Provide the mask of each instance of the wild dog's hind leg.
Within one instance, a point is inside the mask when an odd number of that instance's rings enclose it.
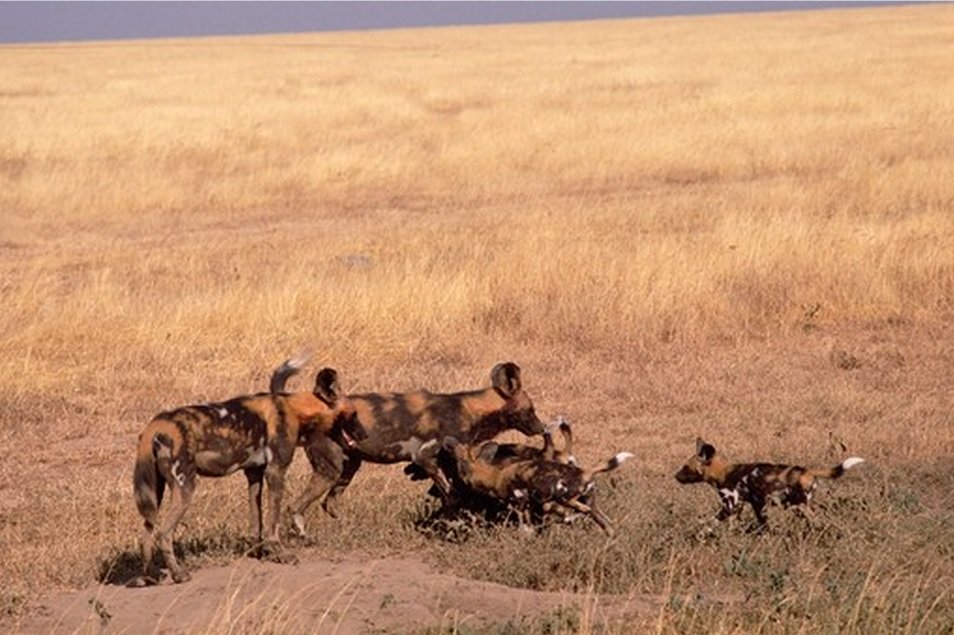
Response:
[[[171,483],[171,503],[168,515],[159,529],[154,534],[174,582],[179,583],[187,581],[191,578],[190,574],[179,565],[174,553],[173,538],[176,527],[190,505],[195,488],[195,478],[194,474],[190,477],[186,478],[179,474],[175,484]]]
[[[129,586],[140,587],[158,584],[159,576],[153,565],[153,560],[156,543],[154,535],[157,518],[157,513],[152,513],[144,521],[144,527],[142,531],[140,540],[142,564],[142,575],[129,583]]]
[[[323,508],[332,518],[337,518],[337,499],[348,486],[361,465],[361,459],[356,457],[349,456],[344,459],[342,471],[322,503]]]
[[[342,474],[345,459],[342,448],[324,436],[311,442],[306,446],[305,451],[312,468],[312,474],[306,488],[297,499],[291,509],[292,526],[297,534],[302,537],[306,536],[304,518],[304,513],[310,505],[327,493]],[[336,516],[325,507],[334,518]]]
[[[155,501],[155,506],[140,505],[140,511],[143,517],[143,528],[140,539],[140,546],[142,562],[142,575],[130,582],[128,586],[140,587],[158,584],[159,578],[159,573],[153,562],[156,544],[155,532],[158,519],[158,511],[164,494],[165,482],[161,475],[156,474]]]

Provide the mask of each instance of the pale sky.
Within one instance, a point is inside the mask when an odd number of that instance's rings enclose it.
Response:
[[[763,11],[780,11],[868,6],[887,3],[836,1],[785,1],[781,2],[708,0],[704,1],[642,2],[478,2],[460,1],[438,2],[401,1],[391,2],[0,2],[0,44],[13,43],[253,34],[372,29],[403,27],[529,22]]]

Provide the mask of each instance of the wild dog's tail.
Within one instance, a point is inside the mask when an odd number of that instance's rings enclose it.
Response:
[[[155,523],[164,493],[166,481],[159,464],[160,460],[168,462],[172,452],[172,441],[166,434],[147,428],[140,437],[133,477],[134,496],[137,507],[144,520],[150,525]]]
[[[300,371],[309,360],[311,356],[307,353],[301,353],[283,362],[283,363],[274,370],[270,382],[270,393],[275,394],[284,392],[286,381],[300,372]]]
[[[585,480],[588,482],[597,474],[612,471],[618,468],[623,463],[636,455],[628,452],[620,452],[601,465],[589,471]]]
[[[858,457],[849,457],[841,463],[831,468],[818,468],[809,470],[809,473],[816,477],[821,478],[836,479],[840,477],[849,469],[863,462],[865,459]]]

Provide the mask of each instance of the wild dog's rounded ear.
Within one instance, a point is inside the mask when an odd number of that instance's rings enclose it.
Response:
[[[499,363],[491,370],[491,378],[493,387],[506,397],[511,397],[519,391],[521,387],[520,368],[513,362]]]
[[[456,437],[448,436],[443,438],[442,444],[442,448],[447,451],[453,451],[461,443]]]
[[[494,459],[499,449],[499,445],[495,442],[487,442],[482,445],[479,450],[477,455],[477,459],[484,462],[492,462]]]
[[[716,451],[714,446],[705,442],[701,438],[697,438],[696,445],[696,449],[698,457],[705,462],[711,461]]]
[[[340,396],[340,391],[337,372],[331,368],[324,368],[317,373],[314,390],[314,394],[327,403],[330,404],[334,403]]]

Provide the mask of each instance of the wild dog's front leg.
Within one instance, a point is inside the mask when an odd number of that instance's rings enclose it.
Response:
[[[423,450],[414,455],[414,463],[422,468],[432,480],[446,506],[453,506],[455,502],[453,494],[453,488],[450,480],[441,467],[438,459],[440,446],[435,441],[431,441],[423,446]]]
[[[736,490],[728,489],[720,489],[718,490],[722,506],[716,517],[719,521],[723,521],[729,518],[735,512],[739,502],[739,494]]]
[[[753,493],[754,494],[750,494],[750,498],[749,502],[756,517],[757,523],[759,528],[763,528],[767,526],[767,519],[764,511],[766,503],[765,499]]]
[[[453,513],[458,503],[461,492],[456,489],[459,481],[459,469],[453,459],[448,462],[448,455],[442,451],[442,445],[439,440],[433,439],[422,444],[417,450],[412,453],[412,465],[432,480],[432,485],[427,493],[431,496],[441,498],[443,505],[443,511]]]
[[[593,506],[585,504],[576,499],[571,499],[564,502],[565,505],[579,512],[587,515],[591,517],[609,537],[613,537],[615,533],[610,520],[597,509]]]

